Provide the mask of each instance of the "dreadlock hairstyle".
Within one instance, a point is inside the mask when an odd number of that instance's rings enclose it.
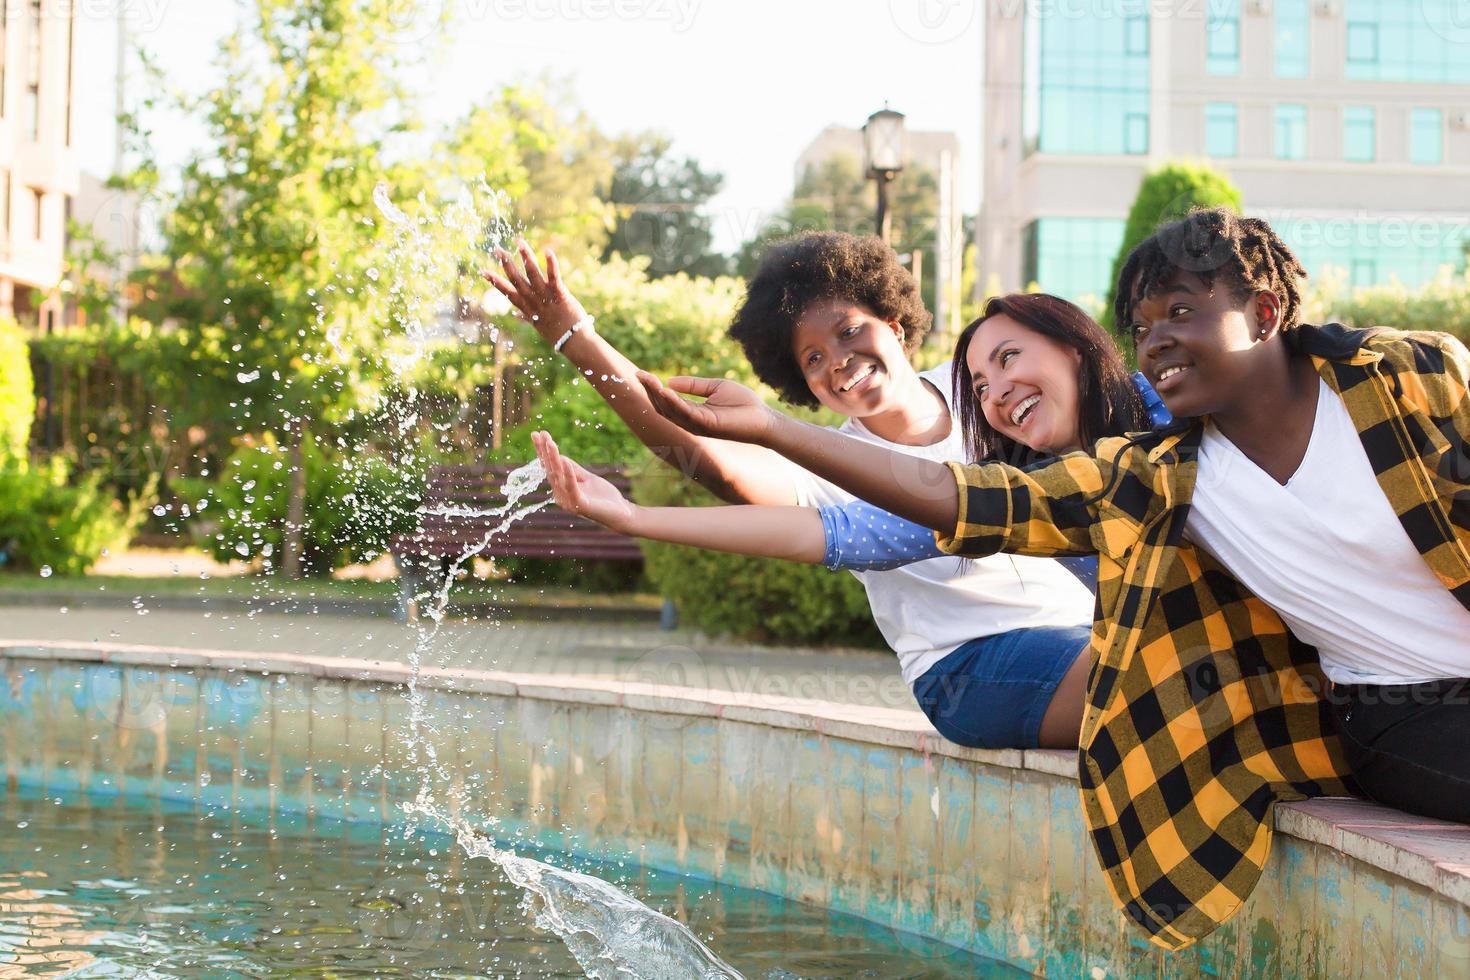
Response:
[[[964,441],[976,460],[999,459],[1019,466],[1052,455],[1023,446],[991,428],[980,409],[966,355],[977,330],[989,319],[1004,314],[1031,331],[1081,354],[1078,376],[1079,435],[1084,448],[1101,438],[1151,428],[1145,405],[1113,340],[1084,310],[1065,300],[1048,294],[1019,293],[990,298],[980,317],[968,325],[957,339],[953,362],[954,403]]]
[[[1130,253],[1119,274],[1114,310],[1115,326],[1121,332],[1131,332],[1132,310],[1139,301],[1169,284],[1180,273],[1194,273],[1212,289],[1217,281],[1222,282],[1241,303],[1257,292],[1270,291],[1282,300],[1280,329],[1286,331],[1298,326],[1301,310],[1301,288],[1307,274],[1300,261],[1263,219],[1241,217],[1225,208],[1191,210],[1185,217],[1162,225]]]

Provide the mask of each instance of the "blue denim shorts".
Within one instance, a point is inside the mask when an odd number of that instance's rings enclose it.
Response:
[[[914,681],[913,692],[920,707],[942,736],[956,744],[982,748],[1037,748],[1042,719],[1062,678],[1091,640],[1089,627],[1029,627],[966,642]]]

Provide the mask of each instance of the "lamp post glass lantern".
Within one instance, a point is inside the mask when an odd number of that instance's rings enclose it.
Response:
[[[904,114],[885,108],[869,116],[863,128],[864,160],[867,176],[877,183],[877,196],[876,231],[885,243],[890,241],[891,221],[888,207],[887,186],[904,167],[907,153]]]

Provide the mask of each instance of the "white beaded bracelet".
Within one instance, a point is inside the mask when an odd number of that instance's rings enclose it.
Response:
[[[596,320],[590,313],[572,325],[553,345],[553,351],[559,353],[574,334],[582,330],[592,331]]]

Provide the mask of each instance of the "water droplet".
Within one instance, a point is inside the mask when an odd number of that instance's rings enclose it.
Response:
[[[374,267],[370,267],[366,270],[366,274],[369,279],[374,281],[378,281],[380,276],[379,271]]]
[[[42,565],[39,570],[40,577],[44,578],[48,578],[52,576],[53,572],[52,568],[48,565]]]
[[[394,224],[403,225],[407,223],[407,216],[391,201],[390,190],[386,182],[380,182],[375,186],[372,196],[373,203],[387,220]]]
[[[157,504],[152,509],[152,513],[158,517],[162,517],[167,513],[167,508],[161,504]]]
[[[259,369],[250,372],[238,372],[236,377],[238,382],[242,384],[253,382],[259,379],[261,373]]]
[[[250,480],[241,486],[242,491],[248,492],[253,489],[256,485],[256,480]]]
[[[249,556],[249,548],[247,543],[242,541],[237,543],[234,550],[241,556]]]

